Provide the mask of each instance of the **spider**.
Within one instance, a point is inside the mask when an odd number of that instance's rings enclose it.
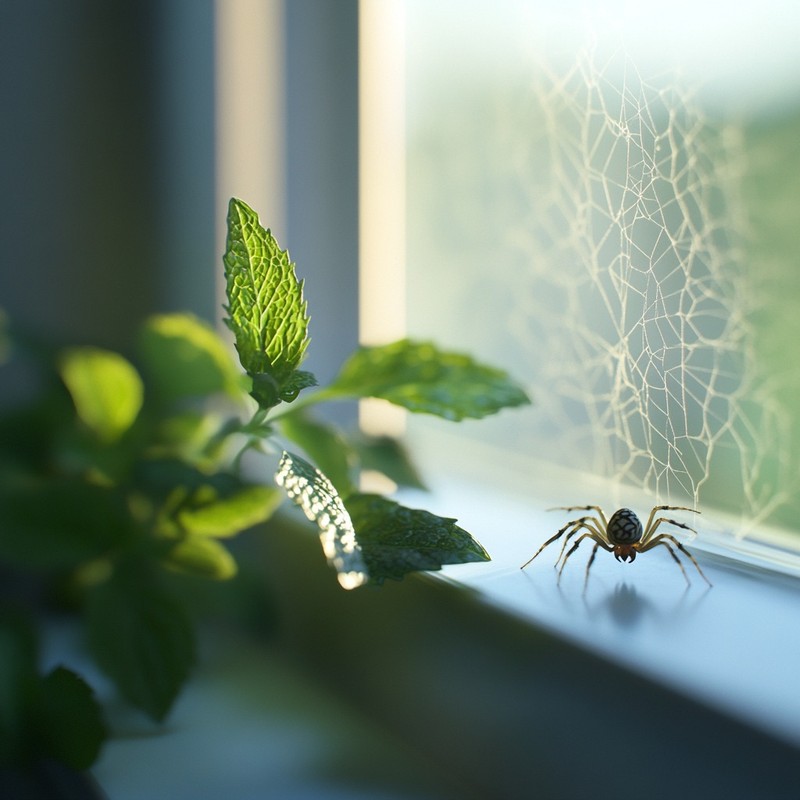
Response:
[[[559,507],[551,510],[578,511],[595,511],[596,515],[587,515],[570,521],[542,545],[532,557],[522,565],[521,569],[526,568],[546,547],[566,534],[557,562],[559,582],[566,563],[584,539],[592,539],[594,544],[586,569],[584,587],[588,582],[589,572],[599,547],[613,554],[618,561],[633,562],[637,555],[660,545],[664,545],[689,584],[689,578],[673,547],[681,551],[694,565],[703,579],[711,586],[710,582],[691,553],[670,533],[655,533],[663,522],[696,533],[695,529],[681,522],[662,516],[656,517],[657,512],[680,510],[699,514],[697,510],[685,507],[664,505],[653,506],[644,529],[637,515],[628,508],[618,509],[608,520],[600,506],[583,506]],[[570,541],[580,530],[584,531],[567,550]]]

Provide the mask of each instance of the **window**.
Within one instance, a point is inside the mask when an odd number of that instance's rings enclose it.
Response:
[[[506,3],[492,9],[473,2],[469,12],[412,1],[405,4],[406,36],[408,328],[413,336],[433,336],[505,364],[530,385],[536,404],[528,412],[503,415],[492,425],[457,431],[457,440],[487,442],[500,453],[536,454],[548,463],[598,474],[617,483],[610,501],[624,502],[625,486],[639,486],[665,501],[710,505],[760,522],[765,518],[796,528],[799,509],[792,488],[799,442],[788,442],[798,361],[783,344],[793,339],[788,287],[796,288],[790,233],[777,222],[797,207],[780,189],[793,155],[775,144],[797,126],[793,47],[780,50],[780,33],[768,27],[788,12],[782,3],[755,28],[745,8],[719,19],[711,10],[707,24],[675,28],[662,12],[630,18],[602,3],[582,17],[574,4]],[[752,67],[726,58],[734,46]],[[439,427],[423,423],[423,442]]]
[[[798,496],[797,356],[786,343],[796,341],[796,198],[798,156],[797,54],[786,33],[797,12],[787,3],[725,10],[696,6],[629,15],[609,4],[475,3],[407,1],[376,6],[402,20],[403,80],[390,79],[406,133],[404,194],[407,331],[499,362],[529,385],[535,405],[474,426],[409,418],[409,439],[431,471],[440,513],[460,512],[466,526],[484,536],[494,565],[457,567],[450,574],[481,589],[489,602],[555,627],[611,657],[800,742],[793,688],[797,639],[787,635],[798,607]],[[599,553],[586,594],[582,594],[585,558],[570,560],[560,588],[543,562],[556,560],[555,547],[523,574],[518,565],[569,517],[541,513],[547,506],[599,503],[610,509],[628,505],[648,511],[656,502],[700,507],[699,537],[690,543],[713,573],[715,588],[708,593],[689,563],[690,589],[661,547],[627,566]]]

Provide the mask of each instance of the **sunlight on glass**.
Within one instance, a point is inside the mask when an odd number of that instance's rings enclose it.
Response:
[[[612,478],[621,501],[628,486],[643,488],[659,502],[702,503],[743,514],[752,524],[767,520],[797,528],[800,436],[795,399],[800,388],[798,356],[787,345],[800,335],[795,309],[800,293],[795,269],[797,200],[789,188],[798,182],[800,56],[787,30],[797,30],[798,10],[787,2],[754,5],[672,4],[667,15],[663,6],[614,3],[450,2],[408,1],[406,9],[407,201],[408,322],[410,335],[444,337],[524,376],[536,405],[525,413],[450,439],[447,444],[422,420],[411,423],[414,440],[454,459],[467,441],[487,441],[501,454],[511,451],[529,456],[531,482],[552,463]]]
[[[404,7],[402,0],[362,1],[359,6],[359,333],[361,343],[369,345],[382,344],[403,338],[406,331],[405,240],[405,105],[398,100],[405,92]],[[405,429],[405,413],[381,401],[369,399],[359,403],[359,425],[367,434],[401,436]]]

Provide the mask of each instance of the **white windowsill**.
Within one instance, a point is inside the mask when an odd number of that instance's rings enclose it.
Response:
[[[456,513],[460,524],[476,536],[492,555],[492,563],[446,566],[442,575],[478,591],[486,602],[542,626],[617,663],[640,672],[705,703],[774,734],[795,745],[800,744],[800,694],[797,690],[797,677],[800,673],[800,580],[800,554],[748,539],[737,540],[705,514],[695,520],[700,535],[691,542],[679,534],[714,585],[710,589],[688,562],[689,587],[664,547],[640,556],[634,564],[616,562],[611,555],[598,550],[585,595],[583,591],[585,568],[591,547],[585,544],[570,558],[559,587],[553,565],[560,549],[556,544],[545,550],[524,572],[519,567],[569,518],[564,512],[545,512],[552,503],[534,496],[522,503],[518,495],[505,496],[476,482],[452,479],[438,480],[431,494],[404,492],[402,502],[448,516]],[[593,502],[576,491],[574,503]]]

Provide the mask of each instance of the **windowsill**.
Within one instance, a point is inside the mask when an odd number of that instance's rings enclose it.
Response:
[[[794,784],[798,748],[798,701],[792,685],[800,657],[792,611],[799,607],[795,579],[729,558],[695,542],[692,548],[715,587],[708,591],[698,576],[689,588],[668,555],[655,550],[632,565],[598,558],[584,599],[582,562],[570,563],[558,588],[547,551],[523,573],[519,567],[551,530],[554,516],[536,511],[543,503],[522,503],[454,480],[438,484],[431,495],[406,494],[403,501],[458,518],[493,553],[492,563],[446,567],[442,577],[425,575],[351,592],[342,591],[320,554],[317,538],[306,524],[295,530],[285,519],[255,540],[267,582],[274,589],[280,626],[278,641],[263,644],[216,638],[165,728],[118,728],[95,773],[112,798],[156,796],[167,786],[171,797],[255,797],[279,787],[281,797],[557,797],[562,800],[587,796],[658,800],[682,796],[783,798]]]
[[[697,528],[698,536],[672,529],[697,559],[713,586],[709,588],[691,564],[681,557],[691,583],[688,587],[679,569],[661,546],[638,557],[634,563],[619,563],[610,554],[598,551],[584,596],[584,575],[591,547],[586,543],[570,558],[559,585],[554,567],[561,543],[550,546],[523,571],[519,567],[571,517],[567,512],[546,510],[558,506],[600,503],[609,513],[623,504],[646,516],[654,500],[640,491],[616,486],[604,478],[537,461],[530,453],[501,450],[456,427],[413,419],[409,447],[422,464],[435,464],[437,477],[429,494],[406,493],[402,501],[454,517],[486,547],[493,559],[489,564],[448,566],[442,574],[478,592],[484,603],[551,631],[586,649],[795,745],[800,745],[800,692],[796,689],[800,666],[800,539],[778,530],[756,529],[742,539],[740,519],[723,517],[704,507],[700,516],[677,512],[675,516]]]
[[[695,556],[714,587],[707,586],[690,562],[685,563],[690,586],[663,547],[640,556],[635,563],[621,563],[599,550],[584,594],[585,569],[591,548],[586,542],[570,559],[559,584],[553,566],[560,550],[560,542],[543,551],[524,571],[519,568],[570,517],[564,512],[545,512],[548,503],[535,498],[525,501],[454,480],[438,482],[432,495],[406,495],[403,500],[443,514],[458,512],[459,523],[474,534],[494,557],[490,564],[446,566],[442,574],[478,592],[484,602],[552,631],[616,663],[640,673],[796,745],[800,745],[800,693],[797,689],[800,666],[800,553],[779,545],[775,535],[768,544],[754,538],[737,539],[720,527],[713,528],[708,513],[692,521],[701,533],[693,541],[676,532]]]

